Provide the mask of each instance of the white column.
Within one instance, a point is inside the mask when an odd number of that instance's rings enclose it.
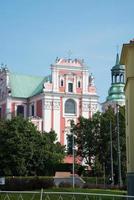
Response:
[[[60,143],[60,112],[61,114],[60,105],[60,97],[54,97],[53,106],[53,124],[54,122],[53,127],[54,130],[57,134],[57,139]]]
[[[83,87],[83,94],[87,94],[88,92],[88,75],[89,75],[87,70],[83,70],[83,85],[82,83]]]
[[[74,93],[76,93],[76,89],[77,85],[76,80],[77,82],[76,77],[77,76],[74,76],[73,89]]]
[[[44,102],[44,107],[43,105],[44,109],[44,119],[45,131],[48,132],[51,130],[51,126],[52,120],[51,116],[52,112],[52,101],[51,97],[45,97]]]
[[[6,108],[6,117],[7,119],[11,119],[11,97],[7,97]]]
[[[66,75],[65,80],[66,81],[66,85],[65,92],[68,92],[68,75]]]
[[[56,92],[59,90],[59,79],[58,81],[59,77],[58,78],[59,74],[57,69],[54,65],[53,67],[52,70],[52,81],[53,87],[53,91]]]
[[[43,126],[43,130],[41,131],[45,131],[45,95],[42,100],[42,114]]]

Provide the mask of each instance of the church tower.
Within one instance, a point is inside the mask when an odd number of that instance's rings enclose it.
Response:
[[[116,58],[116,62],[114,66],[112,67],[111,72],[111,87],[109,88],[108,95],[105,102],[102,105],[102,110],[105,111],[108,107],[110,105],[114,107],[117,104],[121,106],[125,105],[125,96],[124,92],[125,80],[125,69],[124,65],[120,65],[119,60],[119,55],[117,52]]]

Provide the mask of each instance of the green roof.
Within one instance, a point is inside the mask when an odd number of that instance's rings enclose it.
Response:
[[[26,75],[22,75],[11,73],[10,74],[10,78],[9,78],[11,90],[11,95],[12,97],[27,98],[33,96],[42,92],[43,87],[43,83],[47,81],[48,79],[48,77],[42,77]]]
[[[113,94],[107,97],[107,101],[118,101],[125,100],[125,95],[123,94]]]
[[[119,99],[117,100],[125,99],[124,89],[124,85],[126,84],[121,83],[123,84],[119,83],[115,83],[117,84],[112,84],[112,85],[109,90],[108,93],[107,101],[112,100],[114,100],[112,101]]]

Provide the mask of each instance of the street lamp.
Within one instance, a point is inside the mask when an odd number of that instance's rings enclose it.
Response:
[[[116,105],[117,111],[117,139],[118,153],[118,171],[119,175],[118,176],[119,186],[122,187],[122,183],[121,168],[121,158],[120,143],[120,133],[119,118],[119,105],[118,104]]]
[[[75,187],[75,149],[74,138],[74,134],[72,134],[72,146],[73,160],[73,165],[72,169],[73,175],[73,190]]]
[[[110,151],[111,165],[111,179],[112,183],[110,184],[114,185],[114,181],[113,170],[113,150],[112,137],[112,128],[111,119],[110,122]]]

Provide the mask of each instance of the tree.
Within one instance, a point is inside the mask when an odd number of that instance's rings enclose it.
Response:
[[[102,113],[100,120],[100,124],[101,130],[100,128],[100,133],[98,141],[98,152],[99,160],[102,166],[104,166],[105,163],[105,169],[106,175],[110,177],[111,175],[111,165],[110,152],[111,154],[110,145],[110,121],[111,123],[112,138],[113,158],[113,163],[115,183],[118,183],[119,172],[118,169],[118,141],[117,122],[117,114],[110,106],[109,109],[104,113]],[[121,155],[121,162],[122,176],[125,180],[126,172],[126,146],[125,127],[125,107],[120,107],[119,112],[119,125],[120,129],[119,134],[120,143]]]
[[[117,128],[117,114],[115,113],[113,108],[109,107],[109,108],[105,113],[101,113],[99,112],[95,113],[91,119],[86,119],[82,117],[80,117],[78,122],[77,124],[72,126],[72,131],[76,136],[77,137],[76,141],[78,148],[77,154],[81,156],[86,160],[86,164],[90,165],[94,171],[98,170],[97,174],[102,174],[103,171],[105,166],[105,172],[107,176],[111,176],[111,152],[110,145],[111,141],[110,136],[110,124],[111,122],[112,139],[113,159],[113,163],[115,179],[115,183],[119,182],[118,181],[118,161]],[[125,109],[124,107],[120,107],[119,112],[119,117],[120,137],[121,159],[122,176],[125,178],[126,170],[126,148],[125,127]]]
[[[3,175],[48,175],[52,173],[54,168],[55,163],[59,163],[64,157],[64,147],[63,147],[57,142],[56,141],[56,134],[54,131],[40,133],[32,123],[25,119],[18,117],[11,120],[0,121],[0,164],[1,162],[0,169],[0,174]]]
[[[86,119],[83,117],[79,117],[78,123],[75,126],[73,123],[71,130],[76,137],[76,143],[78,148],[77,153],[80,156],[85,160],[86,164],[90,165],[90,167],[93,163],[92,161],[96,151],[96,135],[94,133],[94,121],[91,119]]]

